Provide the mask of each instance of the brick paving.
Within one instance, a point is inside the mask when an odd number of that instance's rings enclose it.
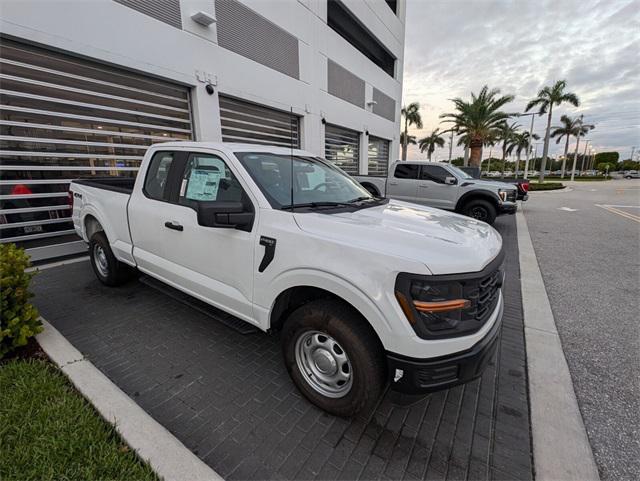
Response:
[[[34,280],[35,303],[45,318],[125,392],[225,479],[345,479],[472,480],[505,479],[533,479],[519,270],[514,216],[501,217],[495,225],[503,236],[507,252],[504,319],[498,353],[480,380],[410,402],[388,392],[370,416],[348,420],[330,416],[314,407],[298,394],[283,366],[278,338],[261,333],[242,334],[138,281],[119,288],[105,288],[95,278],[87,261],[44,270]]]

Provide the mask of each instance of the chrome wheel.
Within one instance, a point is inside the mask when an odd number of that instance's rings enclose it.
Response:
[[[95,265],[97,269],[101,276],[105,278],[109,276],[109,272],[108,261],[106,253],[103,247],[98,244],[94,244],[93,254]]]
[[[350,361],[344,350],[337,341],[327,334],[316,330],[303,332],[296,341],[295,356],[297,365],[306,382],[316,391],[325,396],[333,398],[342,397],[348,393],[352,385],[352,369]]]

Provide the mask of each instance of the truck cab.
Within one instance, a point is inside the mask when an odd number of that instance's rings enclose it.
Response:
[[[517,188],[509,183],[476,179],[457,167],[450,164],[417,160],[419,161],[398,161],[391,165],[388,178],[379,178],[355,176],[358,181],[373,195],[393,198],[405,201],[460,213],[488,223],[492,224],[498,215],[516,213]]]

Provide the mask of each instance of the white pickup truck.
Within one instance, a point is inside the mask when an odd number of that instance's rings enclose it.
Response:
[[[295,384],[311,402],[331,413],[348,417],[378,399],[389,382],[396,391],[424,393],[457,385],[478,377],[495,350],[502,317],[502,237],[488,224],[437,209],[371,196],[358,182],[327,161],[304,151],[265,146],[213,143],[179,142],[154,145],[146,153],[136,179],[108,178],[71,182],[74,228],[89,244],[91,263],[98,279],[111,287],[125,282],[139,271],[222,310],[265,331],[281,333],[284,362]]]

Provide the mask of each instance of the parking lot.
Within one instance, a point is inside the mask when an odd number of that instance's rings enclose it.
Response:
[[[640,386],[636,370],[640,362],[640,339],[638,335],[638,313],[640,309],[640,289],[638,285],[640,233],[640,181],[620,179],[607,182],[574,182],[570,190],[553,193],[534,193],[524,209],[536,253],[571,374],[576,394],[587,432],[602,479],[637,479],[640,474],[640,423],[638,415],[640,408]]]
[[[243,334],[137,280],[121,288],[107,288],[97,281],[87,260],[44,270],[34,279],[35,303],[47,320],[127,394],[223,477],[233,479],[532,479],[529,418],[515,222],[512,216],[500,219],[497,226],[503,235],[507,251],[504,325],[498,354],[480,380],[419,399],[401,398],[387,391],[374,412],[355,420],[330,417],[304,400],[292,385],[282,362],[278,338],[257,332]]]

